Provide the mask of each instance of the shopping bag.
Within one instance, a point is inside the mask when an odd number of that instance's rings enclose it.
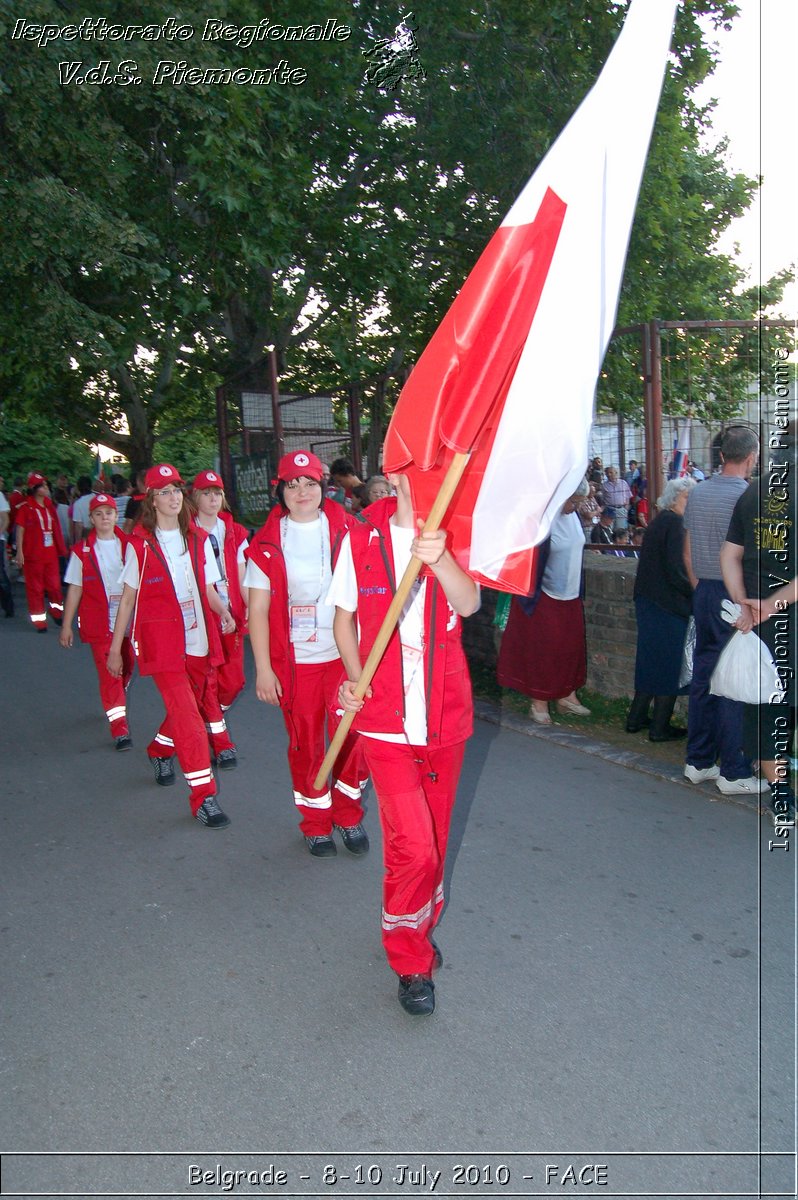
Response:
[[[679,690],[683,689],[691,683],[693,672],[693,662],[696,638],[695,618],[691,615],[688,620],[679,678]]]
[[[783,682],[778,674],[770,650],[753,630],[745,633],[737,629],[722,651],[712,675],[709,689],[711,694],[755,705],[781,703],[784,690]],[[729,600],[723,600],[722,617],[731,623],[739,617],[740,607]]]

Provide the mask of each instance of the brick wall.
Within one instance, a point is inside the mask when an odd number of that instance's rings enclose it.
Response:
[[[630,558],[623,559],[585,551],[585,610],[588,663],[587,687],[609,698],[631,696],[634,690],[634,665],[636,645],[636,626],[633,599],[633,590],[638,560]],[[482,606],[479,612],[464,622],[464,644],[469,661],[492,670],[496,667],[496,649],[493,625],[497,594],[487,589],[482,590]]]

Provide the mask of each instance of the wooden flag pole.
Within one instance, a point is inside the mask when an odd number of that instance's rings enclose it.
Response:
[[[411,557],[363,668],[361,676],[354,689],[354,696],[359,699],[363,698],[387,647],[413,585],[423,564],[418,558]],[[455,453],[424,525],[424,532],[436,532],[439,528],[470,457],[470,453]],[[356,714],[345,711],[314,782],[314,787],[318,789],[322,787],[333,766]]]

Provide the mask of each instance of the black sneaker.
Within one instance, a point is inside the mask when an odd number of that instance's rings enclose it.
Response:
[[[115,738],[115,749],[118,751],[124,751],[132,749],[133,744],[132,739],[129,735],[121,735]]]
[[[195,815],[196,819],[205,825],[210,828],[224,828],[232,823],[229,818],[221,809],[216,801],[215,797],[211,796],[206,798]]]
[[[341,836],[342,841],[346,849],[351,853],[358,856],[363,855],[367,853],[370,845],[368,837],[362,825],[360,823],[347,827],[335,826]]]
[[[431,979],[420,974],[399,977],[398,999],[401,1005],[407,1013],[414,1016],[431,1015],[434,1011],[435,1004],[434,993],[434,985]]]
[[[175,778],[174,767],[171,755],[168,757],[152,757],[151,760],[153,766],[156,782],[161,786],[169,786],[175,783]]]
[[[221,770],[228,769],[234,769],[237,764],[236,750],[232,748],[221,750],[214,758],[214,764]]]
[[[304,840],[310,854],[315,857],[322,858],[329,858],[337,855],[337,849],[334,841],[331,835],[323,835],[309,836],[305,835]]]

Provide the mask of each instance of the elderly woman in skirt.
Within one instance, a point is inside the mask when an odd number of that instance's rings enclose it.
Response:
[[[552,523],[550,537],[541,545],[538,560],[539,579],[535,592],[529,597],[513,597],[507,627],[502,639],[497,670],[499,684],[531,696],[530,716],[537,725],[552,725],[548,702],[555,701],[557,710],[567,715],[588,716],[591,711],[577,698],[576,689],[584,685],[587,673],[585,622],[582,598],[582,562],[585,540],[577,510],[589,492],[588,482],[583,479],[574,494],[564,504]]]

